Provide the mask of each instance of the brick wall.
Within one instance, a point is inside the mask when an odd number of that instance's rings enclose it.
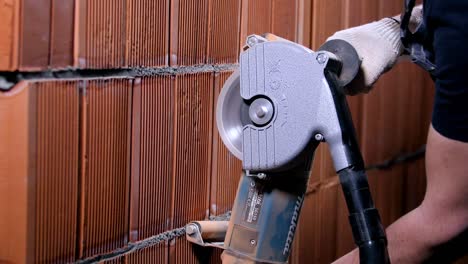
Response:
[[[241,163],[227,151],[220,139],[214,123],[215,102],[224,81],[237,66],[237,56],[248,34],[271,32],[315,49],[337,30],[398,13],[401,9],[401,0],[155,0],[0,0],[0,33],[0,70],[5,73],[19,71],[27,78],[8,91],[0,93],[0,213],[0,260],[12,263],[98,261],[100,256],[123,251],[141,240],[184,225],[187,221],[203,219],[228,212],[234,198],[241,169]],[[430,115],[433,89],[430,79],[414,65],[402,64],[381,79],[371,94],[348,98],[367,165],[378,163],[396,155],[416,150],[424,143]],[[325,145],[318,149],[291,259],[291,263],[328,263],[353,248],[345,204]],[[369,172],[373,193],[384,222],[388,224],[418,204],[424,193],[424,164],[422,159],[383,171]],[[165,242],[113,258],[114,263],[219,263],[219,250],[193,248],[182,236]]]

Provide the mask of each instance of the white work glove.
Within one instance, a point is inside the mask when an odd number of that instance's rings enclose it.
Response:
[[[381,20],[360,26],[337,32],[326,40],[340,39],[348,42],[354,47],[362,61],[360,71],[357,77],[351,84],[346,87],[346,93],[352,95],[363,92],[367,93],[382,74],[391,69],[397,61],[398,57],[402,55],[404,48],[400,39],[400,15],[390,18],[385,18]],[[414,30],[422,19],[422,5],[414,7],[410,21],[410,29]]]

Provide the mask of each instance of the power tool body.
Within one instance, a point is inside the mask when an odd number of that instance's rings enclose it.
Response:
[[[230,152],[242,161],[243,171],[229,223],[225,223],[223,231],[224,243],[203,241],[203,232],[211,229],[206,222],[193,222],[188,225],[187,240],[202,245],[209,245],[224,248],[223,263],[286,263],[288,260],[308,182],[315,149],[322,142],[328,144],[335,169],[338,174],[350,215],[349,219],[356,245],[360,248],[360,263],[389,263],[385,233],[377,210],[373,204],[361,154],[357,142],[351,117],[343,90],[357,75],[360,63],[358,55],[352,46],[341,40],[333,40],[326,43],[316,52],[300,45],[269,34],[261,36],[253,35],[248,37],[246,46],[240,55],[240,67],[226,82],[217,101],[216,120],[220,136]]]

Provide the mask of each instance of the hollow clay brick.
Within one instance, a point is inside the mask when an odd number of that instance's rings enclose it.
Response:
[[[202,64],[206,62],[207,37],[208,27],[208,8],[209,0],[191,1],[193,0],[171,0],[171,7],[170,42],[170,65],[189,65]]]
[[[74,24],[74,13],[75,4],[74,0],[52,0],[51,23],[50,46],[50,55],[49,66],[52,68],[65,68],[73,65]]]
[[[127,4],[126,15],[127,24],[126,37],[126,65],[133,67],[143,66],[147,67],[164,66],[168,65],[169,21],[169,0],[126,0]]]
[[[174,125],[175,117],[174,113],[175,103],[174,78],[170,76],[163,76],[159,77],[147,77],[135,80],[133,99],[132,128],[132,159],[130,221],[130,241],[136,241],[164,232],[170,228],[173,173]]]
[[[210,0],[209,21],[209,26],[207,54],[207,63],[233,63],[237,62],[239,54],[239,47],[240,21],[241,1],[239,0],[230,1],[220,0]]]
[[[12,70],[16,70],[18,62],[18,46],[19,36],[18,32],[19,24],[19,18],[20,4],[19,0],[0,0],[0,17],[2,18],[2,22],[0,25],[0,32],[2,37],[0,39],[0,70],[5,71]]]
[[[198,74],[190,74],[177,76],[175,82],[175,103],[174,116],[176,117],[175,126],[173,176],[173,228],[181,227],[191,220],[199,220],[208,217],[208,202],[212,156],[211,149],[212,145],[213,103],[213,73],[200,73]]]
[[[0,250],[1,259],[10,263],[55,262],[71,262],[75,261],[78,192],[79,112],[78,90],[76,82],[70,81],[57,82],[19,83],[9,92],[0,94],[0,119],[2,124],[0,132],[2,142],[0,146],[0,165],[1,189],[0,210],[3,216],[0,221],[0,234],[5,238]]]
[[[19,68],[24,71],[41,70],[47,68],[49,61],[50,30],[51,18],[51,0],[21,0],[21,29],[20,33],[21,39],[19,47],[20,54],[19,61]]]
[[[108,79],[104,80],[91,80],[83,83],[82,111],[81,132],[82,147],[81,154],[81,183],[80,250],[80,257],[88,257],[98,254],[108,252],[123,246],[127,243],[128,237],[130,164],[132,92],[132,80],[126,79]]]
[[[126,20],[125,14],[126,4],[126,0],[101,0],[97,1],[89,0],[76,0],[75,47],[75,65],[80,68],[102,69],[105,68],[118,68],[125,67]]]

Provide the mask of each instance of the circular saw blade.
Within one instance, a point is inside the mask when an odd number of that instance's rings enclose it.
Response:
[[[224,84],[222,89],[218,97],[216,111],[216,121],[219,134],[224,144],[233,155],[242,161],[242,132],[244,125],[250,123],[248,117],[248,106],[240,95],[240,77],[238,69],[230,76]]]

